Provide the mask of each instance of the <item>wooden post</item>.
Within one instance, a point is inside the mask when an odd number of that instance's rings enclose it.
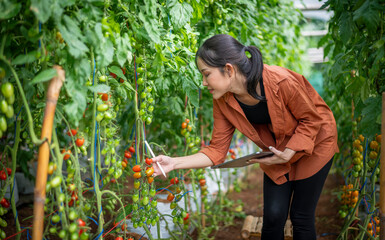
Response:
[[[33,231],[32,236],[34,240],[41,240],[42,238],[44,227],[44,208],[46,192],[47,171],[48,167],[49,159],[49,152],[50,154],[49,144],[51,141],[53,124],[56,106],[60,91],[60,90],[65,79],[65,73],[63,69],[58,66],[54,66],[57,72],[57,76],[56,76],[50,81],[47,93],[46,105],[45,109],[43,122],[41,139],[48,139],[40,145],[38,155],[38,161],[36,177],[36,182],[34,192],[34,208]]]
[[[380,238],[381,240],[385,240],[385,169],[384,171],[385,165],[385,92],[383,92],[382,95],[382,116],[381,137],[381,141],[380,172]]]

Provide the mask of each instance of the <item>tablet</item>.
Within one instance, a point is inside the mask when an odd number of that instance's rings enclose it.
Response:
[[[256,159],[268,157],[274,155],[274,153],[272,152],[257,152],[229,161],[227,161],[221,164],[215,165],[211,167],[212,169],[221,168],[232,168],[248,166],[249,165],[254,163],[250,163],[249,160],[254,159]]]

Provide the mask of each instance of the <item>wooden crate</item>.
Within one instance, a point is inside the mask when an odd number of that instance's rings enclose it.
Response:
[[[260,237],[262,232],[263,217],[255,217],[251,215],[248,215],[245,220],[241,231],[241,235],[243,239],[248,239],[252,236]],[[285,240],[292,240],[293,238],[292,224],[289,218],[286,222],[285,226],[284,231]]]

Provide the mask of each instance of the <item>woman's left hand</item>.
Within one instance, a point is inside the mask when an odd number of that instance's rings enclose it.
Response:
[[[274,153],[274,155],[270,157],[268,157],[257,159],[253,159],[248,162],[253,163],[260,163],[268,165],[279,164],[286,163],[293,157],[296,152],[294,150],[287,148],[283,151],[280,151],[273,147],[269,147],[270,151]]]

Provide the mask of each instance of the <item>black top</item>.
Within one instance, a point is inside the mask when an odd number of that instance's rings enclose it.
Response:
[[[241,102],[237,99],[237,100],[245,114],[250,123],[255,124],[266,124],[271,123],[271,121],[268,110],[267,103],[266,101],[261,101],[255,105],[250,106],[245,104]],[[265,96],[265,93],[263,84],[263,80],[261,79],[260,83],[261,93],[262,96]]]

